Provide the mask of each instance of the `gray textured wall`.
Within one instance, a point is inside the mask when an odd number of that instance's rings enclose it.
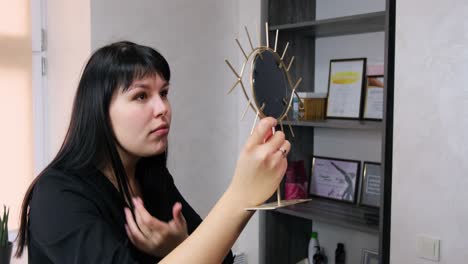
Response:
[[[468,4],[465,0],[435,1],[415,0],[411,1],[398,1],[396,12],[395,87],[393,184],[392,194],[391,263],[434,263],[418,258],[416,254],[416,235],[423,234],[441,238],[441,263],[449,264],[466,263],[468,258],[466,238],[468,233],[468,212],[466,204],[468,197],[468,158],[468,85],[468,23],[466,17],[468,13]]]

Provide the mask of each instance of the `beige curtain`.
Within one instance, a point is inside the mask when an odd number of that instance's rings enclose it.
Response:
[[[19,227],[19,212],[22,199],[27,187],[33,178],[33,131],[32,108],[32,64],[31,35],[30,0],[0,0],[0,124],[0,206],[6,205],[10,207],[10,217],[9,226],[11,231]]]

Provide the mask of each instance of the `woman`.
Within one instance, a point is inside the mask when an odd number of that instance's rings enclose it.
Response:
[[[166,263],[221,263],[233,263],[233,257],[229,250],[242,228],[251,216],[239,208],[261,203],[271,195],[284,173],[286,161],[283,157],[290,147],[283,134],[267,132],[275,125],[275,120],[265,119],[258,127],[241,154],[231,185],[200,227],[201,219],[179,193],[166,166],[167,140],[171,119],[171,109],[167,96],[169,88],[170,72],[167,62],[158,52],[150,48],[129,42],[118,42],[99,49],[92,56],[84,69],[76,94],[69,129],[59,153],[30,186],[23,201],[19,237],[19,245],[16,255],[20,257],[25,245],[29,245],[29,263],[156,263],[165,257]]]

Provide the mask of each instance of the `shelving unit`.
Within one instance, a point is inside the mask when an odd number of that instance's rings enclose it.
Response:
[[[291,142],[293,146],[291,152],[297,159],[303,159],[305,163],[307,176],[311,174],[311,155],[320,155],[314,152],[314,147],[319,144],[322,149],[328,145],[321,142],[314,142],[315,134],[319,135],[317,140],[328,139],[341,133],[329,131],[346,131],[359,134],[359,140],[366,140],[367,135],[381,135],[382,157],[372,157],[379,159],[385,172],[382,176],[382,190],[383,196],[380,208],[365,207],[354,204],[322,198],[311,197],[313,201],[271,211],[260,213],[260,264],[274,264],[295,263],[307,257],[307,247],[314,220],[329,225],[365,233],[378,238],[379,245],[376,245],[381,253],[381,263],[385,264],[388,259],[389,245],[388,241],[389,235],[385,232],[388,228],[389,210],[387,199],[391,187],[384,185],[389,180],[385,174],[392,169],[386,168],[386,162],[391,159],[391,139],[384,137],[391,125],[391,120],[386,119],[387,115],[384,111],[384,121],[349,120],[341,119],[329,119],[321,121],[283,121],[284,131],[290,139],[291,135],[287,126],[291,124],[295,137]],[[286,41],[290,42],[289,49],[284,61],[289,61],[292,55],[296,56],[294,65],[291,73],[294,80],[301,75],[303,79],[300,91],[307,92],[315,92],[316,44],[316,38],[341,36],[377,32],[385,32],[389,30],[387,23],[389,10],[316,20],[316,0],[297,0],[293,1],[275,0],[262,0],[262,16],[269,25],[268,32],[270,41],[275,39],[276,30],[280,30],[278,47],[285,47]],[[388,98],[386,93],[384,100],[384,109],[387,109],[387,103],[393,104],[392,98]],[[389,49],[389,40],[385,39],[385,52]],[[387,92],[389,83],[385,77]],[[388,66],[387,56],[384,63]]]
[[[348,129],[369,130],[382,130],[383,126],[382,122],[378,121],[372,121],[350,120],[328,119],[321,121],[283,121],[283,125],[288,125],[302,127],[330,128],[343,129]]]
[[[322,37],[339,36],[351,34],[367,33],[372,32],[384,31],[385,27],[385,18],[386,12],[375,12],[371,13],[336,18],[302,22],[289,24],[274,25],[269,27],[270,31],[279,30],[282,32],[293,31],[309,37]]]
[[[313,198],[313,200],[309,202],[279,209],[276,212],[284,214],[327,223],[364,232],[375,234],[379,233],[379,208],[361,207],[351,204],[349,204],[317,198]]]

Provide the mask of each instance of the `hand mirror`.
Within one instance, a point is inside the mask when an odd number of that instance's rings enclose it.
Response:
[[[276,118],[283,131],[283,120],[288,119],[288,114],[291,109],[291,105],[294,94],[299,98],[300,106],[303,103],[297,94],[296,89],[303,79],[299,78],[294,84],[291,78],[290,70],[294,60],[294,56],[292,57],[287,66],[283,60],[290,42],[287,42],[281,57],[277,52],[278,34],[278,29],[276,33],[274,48],[269,48],[269,33],[268,24],[265,25],[266,39],[266,45],[260,45],[254,49],[247,27],[245,29],[251,49],[249,54],[246,53],[237,38],[236,41],[245,59],[240,73],[237,72],[227,59],[226,62],[229,67],[237,78],[236,82],[229,91],[230,94],[239,83],[247,100],[247,106],[242,116],[242,120],[249,108],[253,109],[256,115],[252,129],[254,128],[258,118],[263,118],[268,116]],[[277,201],[250,208],[246,208],[246,210],[273,210],[278,208],[308,201],[311,199],[281,200],[280,191],[278,188],[277,195]],[[246,89],[245,80],[246,77],[245,72],[250,61],[250,72],[249,81],[251,90]],[[292,137],[294,137],[293,128],[289,125]]]

